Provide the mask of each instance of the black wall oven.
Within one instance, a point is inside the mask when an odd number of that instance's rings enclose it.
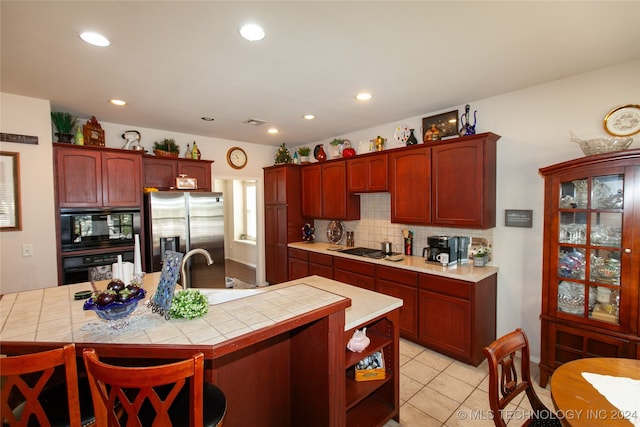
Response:
[[[140,233],[140,210],[120,209],[98,210],[82,209],[84,210],[62,210],[60,214],[60,240],[62,271],[62,283],[67,284],[89,281],[89,269],[95,266],[110,265],[117,262],[117,255],[123,255],[123,261],[134,262],[134,253],[135,235]]]

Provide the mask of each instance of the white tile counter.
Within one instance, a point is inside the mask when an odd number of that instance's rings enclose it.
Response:
[[[421,273],[436,275],[471,282],[478,282],[498,272],[498,268],[493,266],[475,267],[470,263],[444,267],[438,264],[425,262],[425,258],[421,256],[409,256],[403,255],[404,259],[400,261],[391,261],[385,258],[379,259],[342,253],[336,250],[329,250],[339,246],[324,242],[315,242],[311,243],[303,242],[288,243],[288,247],[308,251],[315,252],[338,257],[342,257],[384,266],[409,270]],[[340,246],[343,249],[349,249],[345,246]]]
[[[345,310],[345,331],[401,306],[402,300],[316,276],[312,276],[273,286],[248,290],[219,289],[203,290],[211,299],[225,301],[211,306],[208,313],[203,317],[191,320],[181,319],[164,320],[160,315],[151,313],[146,304],[157,284],[160,273],[153,273],[145,276],[144,287],[147,291],[147,295],[130,318],[130,325],[120,330],[112,330],[92,311],[83,310],[84,300],[73,300],[73,294],[78,291],[91,289],[89,284],[68,285],[3,295],[0,301],[0,341],[102,343],[159,344],[217,344],[244,334],[262,329],[347,298],[351,299],[351,306]],[[107,282],[99,282],[98,287],[103,287]]]

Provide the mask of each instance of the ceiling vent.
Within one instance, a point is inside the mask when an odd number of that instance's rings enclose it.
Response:
[[[256,126],[258,126],[262,125],[266,123],[267,122],[262,120],[251,118],[243,122],[244,123]]]

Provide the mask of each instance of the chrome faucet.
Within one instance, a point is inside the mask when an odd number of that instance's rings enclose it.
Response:
[[[181,271],[181,276],[180,280],[182,288],[186,289],[190,288],[190,280],[187,279],[186,266],[189,259],[194,255],[198,254],[202,254],[207,260],[207,264],[210,265],[214,263],[210,253],[206,250],[201,248],[197,248],[191,250],[185,254],[182,261],[181,268],[180,273]]]

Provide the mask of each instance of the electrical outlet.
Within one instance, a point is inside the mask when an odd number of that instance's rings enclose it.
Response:
[[[25,257],[29,257],[33,256],[33,244],[23,244],[22,247],[22,256]]]

